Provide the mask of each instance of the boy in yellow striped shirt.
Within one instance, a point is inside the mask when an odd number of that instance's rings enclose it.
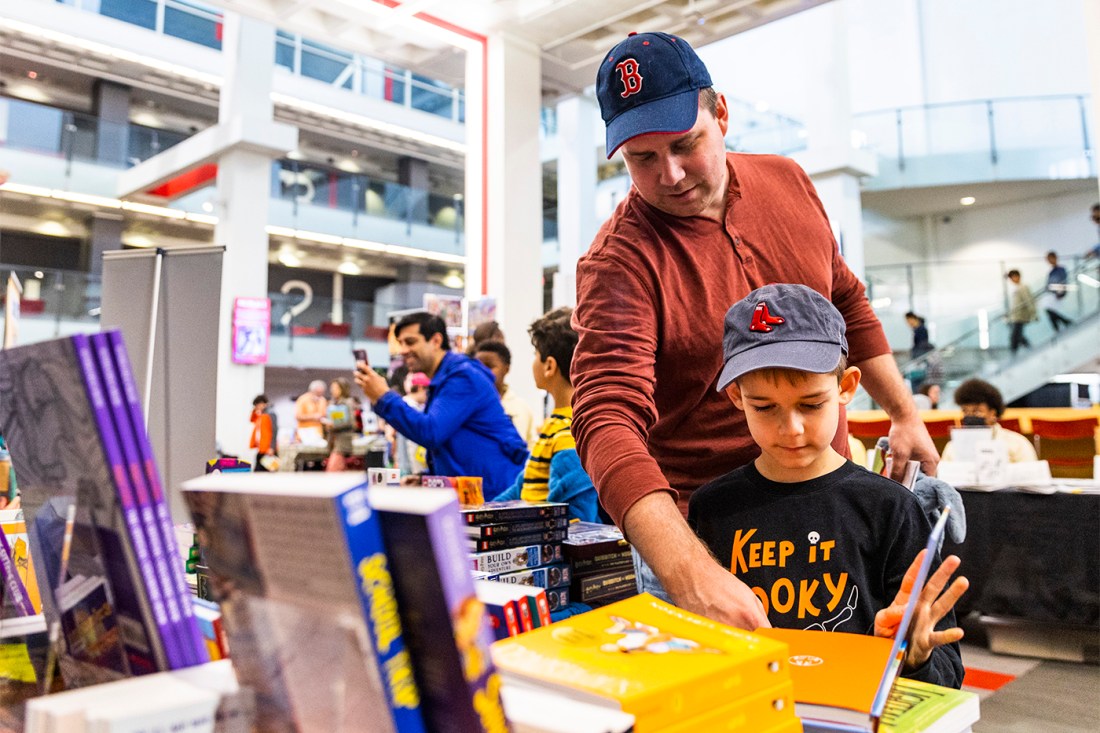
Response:
[[[571,326],[572,308],[562,307],[547,313],[532,324],[528,330],[536,352],[532,367],[536,387],[548,392],[554,400],[554,410],[542,425],[523,471],[512,486],[495,500],[551,501],[569,503],[569,518],[593,523],[601,521],[597,496],[593,484],[581,465],[571,431],[573,387],[569,376],[573,353],[577,342],[577,335]]]

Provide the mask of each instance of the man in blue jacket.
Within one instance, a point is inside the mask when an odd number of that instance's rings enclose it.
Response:
[[[527,446],[504,411],[490,370],[476,360],[451,351],[445,324],[441,318],[425,312],[408,314],[395,325],[395,336],[401,347],[401,353],[410,371],[423,372],[431,378],[425,412],[418,412],[405,404],[398,394],[391,391],[385,379],[361,362],[357,364],[356,380],[373,406],[374,412],[393,426],[397,432],[427,449],[429,470],[436,475],[482,477],[484,497],[489,501],[510,486],[522,468],[527,456]]]

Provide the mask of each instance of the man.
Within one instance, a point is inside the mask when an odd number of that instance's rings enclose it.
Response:
[[[406,365],[411,372],[422,372],[429,377],[428,399],[424,411],[420,412],[405,403],[397,393],[390,390],[385,379],[361,362],[357,364],[356,381],[372,404],[375,413],[403,435],[427,449],[429,471],[437,475],[482,477],[484,498],[490,500],[510,486],[522,468],[527,456],[527,446],[503,410],[492,373],[480,363],[462,354],[451,352],[445,322],[440,318],[423,311],[404,316],[396,325],[394,332]]]
[[[1010,308],[1006,316],[1006,322],[1011,326],[1010,341],[1010,350],[1013,356],[1022,345],[1030,349],[1031,345],[1024,332],[1024,326],[1038,319],[1035,301],[1026,285],[1022,283],[1020,270],[1013,269],[1007,273],[1006,278],[1013,283]]]
[[[328,401],[325,397],[326,385],[323,380],[314,380],[310,384],[307,392],[298,397],[295,403],[295,414],[298,430],[297,436],[299,441],[318,440],[323,440],[323,431],[322,420],[327,414]]]
[[[474,357],[493,373],[497,390],[500,395],[502,405],[521,437],[532,447],[539,436],[533,412],[526,402],[505,384],[505,379],[510,371],[511,361],[511,352],[503,341],[490,340],[480,343],[475,350]]]
[[[593,479],[603,504],[678,606],[749,630],[768,623],[752,591],[717,563],[689,528],[683,516],[691,490],[751,460],[758,454],[741,416],[730,410],[715,387],[721,364],[722,319],[729,306],[756,288],[772,282],[804,283],[829,298],[846,318],[852,363],[863,371],[866,388],[892,418],[891,443],[899,472],[909,458],[921,459],[926,472],[934,473],[938,456],[894,362],[889,345],[858,281],[840,257],[822,206],[804,172],[784,157],[726,154],[724,140],[730,119],[724,96],[713,91],[708,70],[685,41],[661,32],[632,35],[609,52],[597,73],[597,93],[606,127],[608,157],[621,147],[634,186],[578,265],[578,304],[573,322],[580,336],[574,366],[574,429],[582,462]],[[833,445],[846,456],[846,422],[842,419]]]
[[[1046,289],[1043,295],[1044,306],[1052,327],[1055,332],[1059,331],[1063,326],[1067,327],[1072,325],[1072,320],[1066,317],[1061,311],[1061,302],[1065,299],[1068,289],[1068,274],[1065,268],[1059,264],[1057,252],[1050,250],[1046,256],[1047,261],[1051,268],[1047,277]]]

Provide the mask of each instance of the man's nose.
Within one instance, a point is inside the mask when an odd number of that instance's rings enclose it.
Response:
[[[670,155],[664,157],[661,162],[660,177],[661,184],[668,187],[675,187],[685,176],[682,164],[678,156]]]

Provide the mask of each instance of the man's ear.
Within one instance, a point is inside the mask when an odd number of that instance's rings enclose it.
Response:
[[[715,113],[715,117],[718,123],[723,136],[727,135],[729,124],[729,113],[726,99],[722,93],[717,92],[717,100]]]
[[[839,387],[840,392],[839,397],[840,404],[845,405],[849,404],[854,397],[860,382],[861,376],[861,371],[856,367],[852,366],[847,368],[841,377]]]
[[[428,340],[435,348],[440,349],[442,348],[443,334],[438,332],[433,334]]]
[[[735,381],[727,385],[725,392],[737,409],[744,411],[744,407],[742,393],[739,384]]]

